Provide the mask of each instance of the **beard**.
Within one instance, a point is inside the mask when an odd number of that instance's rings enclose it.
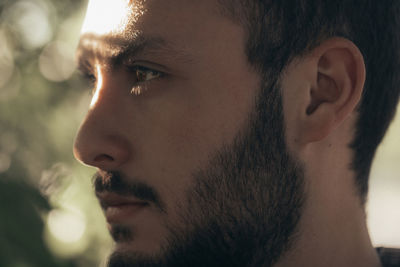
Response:
[[[267,83],[264,77],[259,96],[255,102],[255,106],[242,129],[231,144],[222,147],[210,157],[208,165],[204,168],[196,170],[193,174],[193,185],[185,191],[186,201],[179,204],[179,222],[165,224],[169,233],[158,254],[149,256],[133,252],[114,252],[109,258],[108,267],[138,266],[142,267],[177,266],[188,266],[192,267],[203,266],[273,266],[292,246],[296,240],[305,196],[304,187],[304,172],[301,166],[290,156],[285,143],[283,110],[278,81]],[[99,174],[95,180],[96,191],[108,190],[125,194],[132,194],[136,197],[154,202],[162,210],[163,206],[155,190],[143,184],[135,185],[124,184],[117,173],[107,173],[107,180]],[[128,228],[118,226],[111,230],[111,234],[116,241],[128,241],[132,239],[132,234]]]

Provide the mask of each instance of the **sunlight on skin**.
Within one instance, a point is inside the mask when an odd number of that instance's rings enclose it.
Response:
[[[145,10],[143,5],[146,0],[114,0],[111,2],[108,0],[89,0],[89,2],[85,18],[82,27],[81,34],[94,34],[100,36],[110,36],[121,34],[125,32],[130,32],[131,36],[137,33],[131,33],[127,28],[133,23],[137,21],[140,16],[144,14]],[[94,106],[98,100],[101,89],[103,85],[103,78],[99,64],[95,64],[96,68],[96,78],[97,78],[95,91],[91,100],[90,109]],[[107,14],[106,18],[103,14]]]
[[[96,74],[97,79],[95,92],[93,96],[91,101],[90,108],[91,108],[95,105],[98,100],[99,94],[103,84],[103,77],[101,73],[100,65],[98,64],[97,63],[96,69],[97,73]]]
[[[140,15],[144,14],[145,11],[143,7],[145,0],[114,0],[110,2],[109,0],[89,0],[88,8],[87,11],[82,28],[82,33],[90,33],[98,35],[113,34],[119,34],[124,32],[129,24],[137,21]],[[106,18],[103,14],[107,14]]]
[[[113,0],[111,5],[109,4],[109,0],[89,0],[88,10],[82,28],[82,32],[89,32],[100,35],[108,33],[113,32],[117,29],[121,31],[127,26],[130,9],[128,8],[129,0]],[[106,18],[102,13],[103,14],[107,14]]]

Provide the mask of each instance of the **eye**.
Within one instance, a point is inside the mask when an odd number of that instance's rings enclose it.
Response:
[[[96,83],[97,79],[95,75],[90,73],[86,73],[85,75],[84,73],[85,80],[89,82],[91,86],[91,87],[95,87],[94,86]]]
[[[89,89],[90,93],[90,95],[93,95],[94,93],[95,88],[97,83],[97,79],[96,75],[90,72],[85,70],[83,72],[81,69],[80,73],[80,77],[81,79],[85,84],[85,86],[84,87]]]
[[[148,82],[152,81],[152,80],[161,78],[165,75],[164,74],[163,72],[152,69],[142,66],[135,66],[131,68],[131,70],[134,74],[136,79],[134,85],[131,90],[131,94],[137,95],[141,95],[144,91],[146,91],[148,86]]]
[[[163,73],[159,71],[154,70],[146,67],[140,66],[138,66],[134,68],[134,69],[136,77],[136,82],[139,83],[147,82],[148,81],[159,78],[163,76]]]

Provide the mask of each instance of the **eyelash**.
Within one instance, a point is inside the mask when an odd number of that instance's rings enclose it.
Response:
[[[134,84],[130,92],[131,94],[138,95],[142,94],[143,92],[147,90],[147,83],[153,80],[153,79],[157,79],[161,78],[165,76],[165,73],[160,71],[156,70],[143,66],[137,65],[138,66],[134,66],[128,67],[128,71],[134,75],[136,75]],[[97,78],[95,74],[93,72],[85,70],[83,73],[84,73],[85,80],[89,81],[91,90],[90,89],[90,93],[92,96],[95,92],[97,84]],[[144,78],[146,80],[140,81],[139,76],[139,75],[147,75],[151,73],[154,77],[149,79]],[[143,76],[141,77],[143,80]]]
[[[148,81],[149,82],[153,81],[152,80],[161,78],[165,76],[165,73],[143,66],[132,66],[134,67],[129,67],[129,71],[134,73],[135,76],[136,74],[136,80],[130,92],[131,94],[138,95],[142,94],[143,92],[147,90]],[[145,75],[149,75],[150,73],[153,77],[149,79],[147,79],[142,76]],[[142,80],[144,78],[144,80],[143,81],[139,81],[139,77],[140,75]]]
[[[97,78],[95,74],[92,73],[87,71],[83,71],[83,73],[84,81],[86,81],[90,84],[86,87],[90,89],[89,90],[90,96],[93,96],[95,92],[97,82]]]

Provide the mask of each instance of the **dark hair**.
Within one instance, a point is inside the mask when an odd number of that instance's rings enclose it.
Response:
[[[350,146],[354,151],[352,166],[356,173],[355,182],[363,205],[365,203],[368,190],[368,179],[371,165],[375,152],[395,114],[400,92],[400,26],[400,1],[396,0],[377,1],[373,0],[242,0],[219,0],[222,12],[241,24],[247,32],[246,51],[250,63],[258,71],[263,74],[279,76],[292,59],[305,55],[323,41],[335,36],[349,39],[359,48],[364,57],[367,75],[362,98],[357,110],[359,114],[356,124],[356,132]]]

